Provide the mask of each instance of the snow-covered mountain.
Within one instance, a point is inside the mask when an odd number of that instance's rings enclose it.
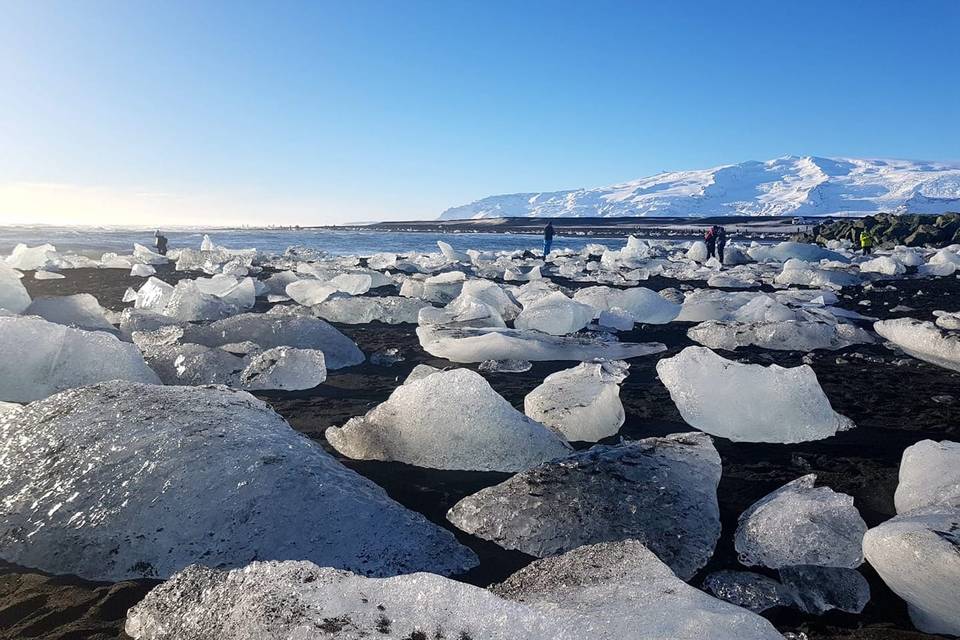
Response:
[[[466,219],[496,217],[616,217],[621,216],[802,215],[864,215],[880,212],[937,213],[960,210],[960,164],[895,160],[787,156],[764,162],[751,161],[703,170],[669,172],[605,187],[541,193],[527,193],[492,196],[444,211],[439,219]]]

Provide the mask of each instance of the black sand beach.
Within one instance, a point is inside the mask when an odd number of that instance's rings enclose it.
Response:
[[[893,497],[902,449],[924,438],[960,440],[960,374],[898,354],[880,345],[860,346],[835,352],[821,351],[809,354],[741,348],[734,356],[746,361],[796,366],[807,358],[835,409],[856,421],[857,428],[825,440],[794,445],[734,443],[715,437],[724,466],[718,494],[724,534],[710,563],[690,582],[698,586],[706,574],[719,569],[741,569],[732,544],[737,518],[751,503],[799,475],[816,472],[819,483],[852,495],[867,525],[874,526],[894,515]],[[156,582],[93,583],[67,577],[52,577],[0,563],[0,638],[121,639],[126,609],[138,601]],[[387,348],[399,348],[404,360],[390,367],[365,364],[334,372],[323,385],[309,391],[257,393],[297,429],[337,456],[324,440],[323,429],[362,414],[386,398],[415,365],[453,366],[422,351],[411,325],[372,325],[336,325],[368,355]],[[685,336],[689,323],[641,327],[620,336],[622,340],[661,341],[669,347],[667,353],[632,360],[630,374],[620,391],[628,420],[615,439],[633,439],[689,430],[654,371],[658,357],[670,357],[692,342]],[[912,629],[905,606],[865,563],[860,569],[869,581],[873,598],[860,616],[834,612],[818,617],[778,608],[764,613],[783,632],[803,632],[812,640],[848,638],[865,640],[933,638]],[[453,530],[443,515],[460,498],[507,478],[503,473],[438,471],[401,464],[340,459],[345,464],[383,487],[400,503]],[[950,277],[930,280],[894,280],[842,299],[842,305],[879,318],[909,316],[929,321],[935,309],[956,310],[960,304],[960,278]],[[123,270],[64,270],[65,279],[37,281],[29,271],[23,281],[32,297],[86,292],[95,295],[103,306],[119,311],[126,286],[140,287],[144,279],[131,277]],[[483,586],[501,580],[533,559],[456,531],[457,537],[479,554],[481,565],[460,579]],[[522,374],[484,374],[496,391],[522,410],[523,398],[550,373],[569,367],[571,363],[538,363]],[[168,282],[197,275],[162,267],[159,274]],[[653,289],[693,284],[659,278],[642,284]],[[898,304],[913,308],[908,313],[891,312]],[[883,290],[890,283],[896,290]]]

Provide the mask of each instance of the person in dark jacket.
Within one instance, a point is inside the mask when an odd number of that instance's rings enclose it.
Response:
[[[166,256],[167,252],[167,248],[168,240],[158,229],[155,234],[155,246],[158,254]]]
[[[726,232],[724,227],[718,226],[716,234],[716,241],[717,257],[722,266],[724,259],[724,251],[727,240]]]
[[[543,254],[545,258],[551,249],[554,236],[554,229],[552,223],[548,221],[544,229],[543,233],[544,237],[543,248]]]
[[[704,236],[704,240],[707,250],[707,259],[715,257],[716,251],[716,233],[717,227],[712,225],[706,232]]]

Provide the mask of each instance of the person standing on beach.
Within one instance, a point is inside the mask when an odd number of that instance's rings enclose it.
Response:
[[[721,226],[718,226],[716,234],[716,241],[717,257],[722,266],[724,260],[724,253],[725,245],[727,240],[725,228]]]
[[[705,232],[704,239],[707,249],[707,259],[715,257],[716,252],[717,226],[712,226]]]
[[[864,230],[864,231],[860,233],[860,244],[862,251],[862,255],[867,255],[872,252],[872,248],[874,241],[872,236],[868,230]]]
[[[544,237],[543,248],[543,254],[545,258],[551,249],[554,236],[554,229],[552,224],[549,220],[544,229],[543,233]]]
[[[165,256],[167,252],[167,238],[162,234],[160,230],[157,230],[155,234],[155,245],[158,253]]]

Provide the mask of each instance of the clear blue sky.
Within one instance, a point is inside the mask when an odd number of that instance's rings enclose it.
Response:
[[[661,2],[411,1],[269,2],[0,0],[0,221],[145,223],[162,216],[170,223],[278,223],[436,217],[444,208],[496,193],[598,186],[667,170],[688,169],[794,154],[960,160],[960,4],[957,0],[752,2]]]

